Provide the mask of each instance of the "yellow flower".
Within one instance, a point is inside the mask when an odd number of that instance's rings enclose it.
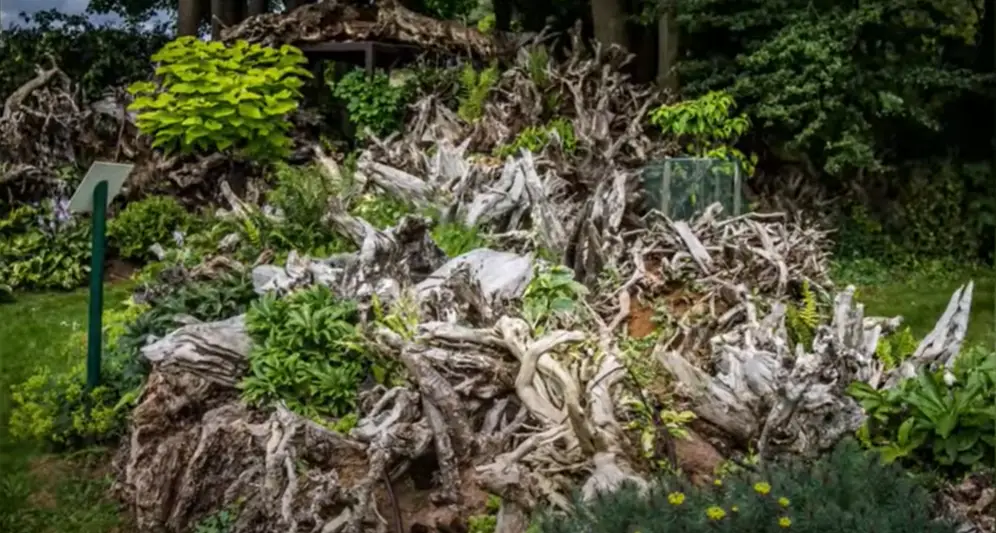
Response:
[[[715,479],[713,483],[714,485],[718,487],[723,485],[723,481],[720,479]]]
[[[739,507],[735,505],[731,507],[731,511],[735,513],[739,512]]]
[[[684,502],[685,498],[684,494],[680,492],[676,492],[668,494],[668,502],[672,505],[676,506],[680,505]]]
[[[788,507],[791,503],[789,499],[784,497],[782,497],[778,499],[778,504],[783,507]]]
[[[712,506],[707,509],[706,513],[709,519],[714,520],[720,520],[724,518],[727,513],[721,508],[717,506]]]
[[[791,518],[785,517],[781,517],[778,522],[779,526],[783,528],[787,528],[791,526],[792,522]]]
[[[757,482],[753,487],[758,494],[765,495],[769,494],[771,490],[770,484],[763,482]]]

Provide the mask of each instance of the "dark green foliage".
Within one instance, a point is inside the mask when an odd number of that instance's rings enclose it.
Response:
[[[466,17],[479,3],[475,0],[420,0],[422,5],[421,11],[435,18],[446,20]]]
[[[893,461],[899,459],[932,469],[936,467],[955,475],[985,467],[993,467],[996,450],[996,352],[975,347],[960,356],[953,372],[955,381],[950,387],[945,383],[943,371],[922,373],[916,378],[905,381],[893,389],[878,391],[862,383],[853,384],[849,392],[862,404],[870,419],[858,434],[865,444],[880,450],[886,460]]]
[[[696,487],[679,478],[667,477],[644,500],[632,488],[617,492],[587,505],[578,504],[569,517],[545,515],[538,520],[538,529],[544,533],[693,533],[704,532],[751,533],[772,533],[785,531],[810,533],[955,533],[954,525],[932,520],[933,503],[929,494],[897,466],[883,466],[875,455],[864,453],[855,443],[848,441],[814,464],[792,463],[772,466],[765,472],[755,475],[736,476],[724,479],[721,485],[707,488]]]
[[[90,225],[85,220],[69,215],[67,198],[54,201],[46,201],[39,205],[25,205],[15,208],[0,220],[0,285],[15,290],[71,289],[81,286],[87,278],[89,272],[90,250]],[[5,289],[0,291],[10,295]]]
[[[329,84],[334,96],[345,104],[349,119],[357,128],[358,135],[362,138],[367,135],[366,130],[377,136],[382,137],[399,129],[402,125],[406,112],[406,106],[412,94],[406,84],[393,84],[388,75],[382,72],[376,72],[371,78],[364,70],[356,69],[348,73],[340,79]]]
[[[148,249],[155,244],[168,246],[181,235],[187,233],[193,223],[193,216],[172,196],[152,196],[137,202],[129,203],[125,209],[107,223],[108,237],[121,256],[128,259],[145,260],[154,257]]]
[[[338,300],[327,287],[315,286],[279,299],[269,295],[253,304],[247,315],[246,324],[255,344],[249,356],[250,372],[241,385],[244,399],[255,406],[281,401],[296,412],[317,420],[342,417],[354,410],[357,391],[360,384],[371,372],[375,362],[368,353],[358,325],[359,316],[355,302]]]
[[[853,198],[844,209],[836,237],[837,245],[836,256],[842,259],[871,258],[890,266],[899,266],[919,270],[925,267],[921,263],[927,260],[940,259],[956,263],[976,262],[979,258],[979,249],[990,242],[996,208],[993,204],[989,163],[971,164],[946,158],[932,161],[912,161],[902,164],[892,173],[866,185],[874,194]]]
[[[760,1],[728,3],[717,0],[693,0],[682,5],[683,38],[689,57],[683,64],[683,80],[692,94],[722,89],[730,90],[781,156],[812,161],[815,168],[837,176],[848,176],[857,169],[877,171],[896,161],[886,155],[917,135],[929,136],[940,130],[944,105],[981,86],[984,77],[951,62],[953,52],[973,44],[979,28],[978,0],[882,1],[849,5],[826,1],[791,0],[779,2]]]
[[[58,65],[74,82],[80,83],[84,100],[98,99],[106,89],[150,77],[153,73],[150,57],[170,39],[161,26],[149,31],[138,24],[121,27],[112,27],[108,25],[95,25],[86,15],[70,15],[50,10],[32,14],[23,26],[5,29],[0,44],[0,85],[0,96],[4,97],[36,75],[35,66],[49,67],[48,55],[54,58]]]

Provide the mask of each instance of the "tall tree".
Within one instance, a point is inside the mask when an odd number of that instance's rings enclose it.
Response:
[[[591,0],[591,10],[595,39],[606,45],[615,44],[628,49],[629,45],[627,26],[627,20],[622,0]]]
[[[661,6],[658,20],[657,81],[663,87],[676,91],[679,85],[677,70],[677,66],[679,55],[679,26],[677,18],[677,0],[664,0]]]
[[[178,19],[177,22],[177,34],[180,36],[194,36],[198,35],[202,16],[202,3],[207,0],[179,0],[177,8]]]

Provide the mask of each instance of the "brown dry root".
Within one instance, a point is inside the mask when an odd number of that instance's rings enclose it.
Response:
[[[693,411],[742,443],[756,443],[762,458],[784,453],[815,455],[830,448],[844,436],[858,429],[864,420],[864,412],[856,402],[846,394],[846,389],[853,381],[862,381],[877,387],[883,383],[888,386],[917,367],[949,364],[963,340],[968,317],[971,288],[971,284],[953,295],[947,312],[941,318],[934,331],[951,333],[927,336],[917,351],[912,370],[904,366],[885,372],[874,353],[880,337],[899,326],[901,320],[866,319],[862,305],[853,301],[854,288],[850,287],[836,296],[831,324],[818,326],[811,352],[798,345],[793,353],[785,325],[785,307],[777,303],[766,317],[759,318],[754,303],[747,299],[742,304],[747,316],[746,322],[727,333],[711,339],[712,363],[716,370],[716,376],[709,376],[681,354],[662,345],[656,355],[666,369],[674,375],[686,394],[693,399]]]
[[[444,21],[418,14],[393,1],[381,1],[374,4],[341,0],[328,0],[307,5],[286,13],[266,14],[250,17],[238,25],[224,30],[221,37],[227,42],[242,40],[272,46],[286,44],[298,46],[334,42],[377,41],[413,45],[424,50],[434,50],[460,54],[471,53],[483,58],[493,57],[500,52],[497,44],[485,34],[454,21]]]

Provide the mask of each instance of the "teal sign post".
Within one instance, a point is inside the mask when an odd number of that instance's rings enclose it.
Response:
[[[101,162],[95,162],[90,168],[70,200],[70,211],[78,213],[90,213],[92,226],[92,254],[89,291],[86,379],[87,391],[92,390],[99,385],[101,368],[103,292],[104,266],[106,254],[106,211],[111,199],[119,193],[123,184],[133,169],[133,165]]]

